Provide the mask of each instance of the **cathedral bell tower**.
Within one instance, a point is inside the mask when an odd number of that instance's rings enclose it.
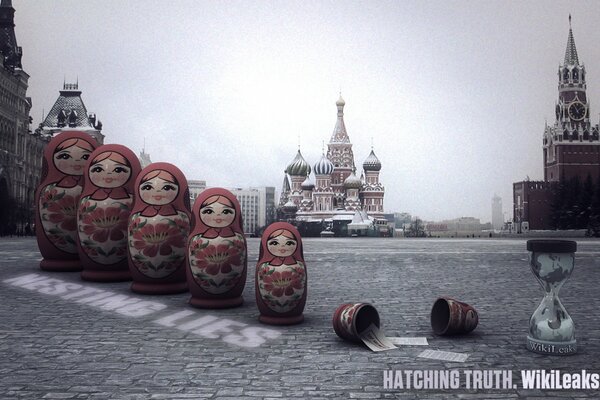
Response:
[[[352,145],[348,136],[343,118],[344,114],[343,110],[345,105],[345,100],[340,96],[336,103],[337,111],[337,120],[329,143],[328,144],[327,157],[333,165],[334,169],[331,178],[331,184],[334,194],[334,209],[340,207],[344,208],[345,194],[344,182],[346,178],[352,174],[354,163],[354,157],[352,149]]]
[[[543,139],[544,163],[544,180],[552,182],[567,180],[574,177],[578,177],[582,180],[591,175],[593,179],[597,179],[600,173],[600,167],[598,158],[600,147],[598,125],[592,127],[590,119],[590,107],[586,93],[586,72],[585,67],[579,60],[571,26],[571,16],[569,16],[569,31],[566,50],[563,64],[558,67],[558,100],[555,107],[556,121],[552,126],[546,126]]]

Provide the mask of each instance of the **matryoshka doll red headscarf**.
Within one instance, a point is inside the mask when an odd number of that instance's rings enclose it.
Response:
[[[133,205],[135,180],[141,169],[140,162],[134,153],[127,147],[117,144],[109,144],[98,147],[90,156],[84,177],[84,186],[78,211],[79,253],[83,268],[82,278],[86,280],[101,281],[118,281],[131,279],[127,259],[127,229],[130,212]]]
[[[193,297],[189,300],[191,305],[202,308],[226,308],[238,306],[243,303],[242,294],[245,284],[247,273],[247,248],[242,226],[241,208],[235,196],[230,191],[220,188],[212,188],[204,191],[196,199],[193,210],[194,228],[190,236],[188,247],[188,284]]]
[[[190,227],[190,199],[187,181],[183,173],[175,165],[160,162],[151,164],[141,171],[135,183],[135,200],[128,226],[129,264],[133,279],[132,290],[140,293],[159,294],[174,293],[187,291],[185,264],[186,245]]]
[[[96,141],[89,134],[79,131],[66,131],[57,135],[49,142],[44,151],[43,168],[41,181],[36,191],[36,234],[41,254],[45,258],[40,262],[40,267],[45,270],[58,271],[76,271],[82,269],[78,260],[77,239],[77,225],[76,212],[82,188],[84,168],[90,155],[97,145]]]
[[[307,279],[306,268],[303,255],[301,236],[295,227],[288,223],[282,222],[276,222],[267,227],[262,236],[258,264],[257,262],[255,284],[257,305],[261,314],[258,320],[270,324],[293,324],[303,322],[302,314],[306,300],[307,292]]]

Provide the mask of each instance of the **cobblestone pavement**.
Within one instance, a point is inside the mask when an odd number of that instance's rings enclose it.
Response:
[[[81,281],[78,273],[47,273],[38,268],[40,256],[34,238],[0,239],[0,398],[53,399],[187,399],[191,398],[228,399],[250,398],[303,399],[339,398],[350,399],[404,398],[409,399],[600,398],[600,390],[526,390],[522,388],[520,370],[535,369],[600,373],[600,242],[579,240],[574,273],[561,290],[561,300],[575,321],[579,352],[575,355],[563,357],[537,355],[526,350],[525,343],[529,317],[541,300],[542,292],[529,269],[524,240],[306,239],[304,244],[309,284],[304,324],[263,331],[261,340],[236,345],[236,330],[270,328],[257,322],[258,312],[254,297],[254,269],[259,245],[258,239],[249,239],[249,273],[242,307],[222,311],[194,309],[186,304],[189,295],[147,296],[132,294],[127,283],[101,284]],[[378,353],[337,338],[332,328],[331,317],[338,304],[350,301],[368,301],[377,307],[387,336],[427,336],[430,348],[471,354],[464,364],[416,358],[426,347],[414,346]],[[383,389],[384,370],[442,370],[447,369],[511,370],[517,389],[472,390],[463,386],[456,390]],[[472,304],[480,314],[479,326],[471,335],[450,338],[433,336],[429,322],[429,311],[437,295],[448,295]],[[149,315],[112,311],[110,305],[62,296],[33,283],[27,288],[7,280],[35,273],[38,280],[56,279],[71,284],[67,288],[83,287],[104,290],[153,305]]]

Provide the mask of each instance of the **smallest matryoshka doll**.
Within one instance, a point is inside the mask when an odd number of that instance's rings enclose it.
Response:
[[[117,144],[109,144],[98,147],[91,155],[85,170],[83,191],[79,202],[78,215],[79,252],[83,270],[80,277],[85,280],[109,282],[131,280],[127,256],[127,227],[134,196],[134,186],[135,180],[141,169],[140,162],[134,153],[127,147]]]
[[[135,184],[135,199],[128,225],[128,243],[129,267],[133,280],[131,290],[138,293],[151,294],[166,294],[187,292],[186,267],[185,258],[190,227],[190,199],[187,181],[183,173],[175,165],[160,162],[150,164],[140,172]]]
[[[236,198],[230,191],[220,188],[211,188],[202,192],[196,200],[193,209],[194,226],[188,242],[188,266],[187,270],[189,291],[193,294],[189,302],[192,306],[202,308],[226,308],[238,306],[243,303],[242,293],[246,282],[247,272],[247,248],[242,226],[241,208]]]
[[[35,197],[36,204],[35,227],[38,245],[43,258],[39,265],[41,269],[49,271],[80,271],[82,267],[79,258],[77,242],[77,208],[82,189],[84,169],[90,155],[97,146],[97,142],[89,134],[79,131],[65,131],[53,137],[46,146],[44,152],[42,176]]]
[[[256,268],[255,288],[257,304],[260,312],[259,321],[269,324],[278,325],[288,325],[303,322],[303,310],[306,302],[307,290],[307,276],[302,247],[302,241],[299,233],[295,227],[288,223],[282,222],[277,222],[268,226],[263,233],[261,240],[259,258]]]

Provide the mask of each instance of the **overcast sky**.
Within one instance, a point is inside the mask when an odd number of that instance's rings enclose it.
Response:
[[[34,129],[53,105],[63,84],[78,80],[85,106],[103,122],[106,143],[121,143],[139,153],[144,144],[153,161],[173,162],[191,179],[204,179],[210,187],[274,186],[280,191],[284,168],[294,157],[300,141],[302,154],[312,166],[321,156],[322,141],[328,142],[336,121],[336,102],[340,89],[346,102],[345,120],[358,168],[369,154],[371,143],[383,166],[380,177],[385,187],[385,212],[408,212],[430,221],[469,215],[490,222],[492,195],[500,194],[507,217],[512,216],[512,183],[526,178],[543,179],[542,137],[545,121],[553,123],[557,89],[557,67],[563,61],[568,35],[570,12],[579,58],[586,66],[593,123],[598,123],[600,98],[599,1],[564,1],[172,1],[74,0],[64,1],[14,0],[17,41],[23,48],[23,69],[31,75],[28,93],[33,102]]]

